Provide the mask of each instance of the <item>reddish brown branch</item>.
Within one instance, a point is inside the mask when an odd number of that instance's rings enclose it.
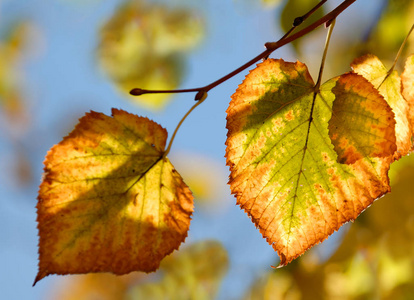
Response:
[[[197,88],[177,90],[154,90],[134,89],[130,91],[131,95],[139,95],[151,93],[174,93],[197,92],[196,99],[194,100],[199,100],[198,95],[206,93],[217,86],[243,71],[257,62],[264,58],[266,58],[273,52],[279,48],[309,33],[324,23],[328,26],[333,20],[356,0],[345,0],[333,10],[321,18],[295,34],[289,35],[296,26],[295,23],[293,28],[279,40],[276,42],[270,42],[265,44],[266,50],[255,57],[230,73],[211,83],[205,86]],[[323,0],[319,3],[301,18],[306,18],[324,3],[327,1]]]

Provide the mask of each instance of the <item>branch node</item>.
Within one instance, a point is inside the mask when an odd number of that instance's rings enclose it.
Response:
[[[274,42],[268,42],[264,45],[266,49],[266,50],[270,52],[270,51],[274,51],[276,48],[275,44],[277,43]]]
[[[207,96],[207,92],[205,90],[201,90],[195,95],[195,99],[193,100],[197,101],[204,100]]]
[[[138,96],[142,95],[146,93],[146,90],[144,90],[139,88],[135,88],[131,90],[130,93],[130,94],[134,96]]]
[[[304,19],[302,15],[301,17],[299,17],[295,18],[293,23],[293,27],[296,27],[303,23]]]

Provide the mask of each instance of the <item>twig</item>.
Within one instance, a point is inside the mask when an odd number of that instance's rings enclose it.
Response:
[[[265,44],[266,50],[258,55],[235,70],[215,81],[203,87],[187,89],[177,90],[154,90],[134,89],[129,92],[133,95],[141,95],[149,93],[175,93],[198,92],[196,96],[202,95],[246,69],[262,59],[268,57],[273,52],[279,48],[309,33],[326,22],[328,27],[330,23],[333,20],[356,0],[345,0],[329,13],[300,31],[290,36],[285,37],[286,33],[278,42],[270,42]],[[201,100],[199,96],[194,100]]]

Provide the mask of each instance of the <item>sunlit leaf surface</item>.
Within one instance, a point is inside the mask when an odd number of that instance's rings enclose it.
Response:
[[[365,56],[355,59],[351,65],[354,71],[369,80],[385,99],[394,112],[396,124],[395,128],[397,151],[394,156],[396,160],[406,155],[411,151],[413,147],[411,139],[413,135],[412,126],[410,126],[410,109],[409,102],[405,100],[401,93],[401,79],[396,70],[388,75],[388,71],[379,59],[373,55],[365,55]]]
[[[401,76],[402,80],[402,92],[403,96],[407,102],[409,107],[409,118],[411,123],[412,129],[413,134],[414,132],[414,55],[412,55],[407,58],[405,65],[404,71]]]
[[[68,274],[98,272],[111,272],[117,274],[124,274],[134,271],[154,272],[164,257],[179,247],[187,235],[193,206],[193,198],[188,188],[167,158],[163,156],[167,133],[161,126],[145,118],[130,114],[120,110],[112,109],[112,118],[97,112],[87,113],[71,133],[49,151],[45,161],[45,174],[39,192],[37,210],[38,214],[39,244],[39,271],[35,282],[50,274]]]
[[[102,28],[100,44],[98,48],[98,56],[102,67],[120,90],[127,94],[129,98],[150,109],[159,109],[164,107],[171,94],[144,95],[139,97],[129,97],[129,91],[134,88],[153,89],[176,89],[181,82],[184,73],[185,63],[185,56],[189,51],[199,44],[203,36],[204,30],[202,19],[196,12],[186,9],[174,9],[158,4],[142,1],[130,1],[121,5],[115,13]]]
[[[229,181],[232,192],[237,198],[237,202],[251,218],[262,234],[278,253],[281,259],[280,265],[284,265],[305,252],[310,247],[323,240],[343,224],[354,219],[376,199],[389,191],[389,180],[387,174],[394,147],[389,147],[389,141],[395,139],[393,114],[383,98],[377,96],[372,98],[373,86],[360,76],[353,74],[346,74],[332,79],[322,85],[318,93],[314,94],[314,84],[305,65],[299,62],[293,63],[270,59],[262,63],[248,75],[232,97],[227,113],[227,123],[228,133],[226,155],[231,172]],[[364,129],[373,128],[378,135],[361,146],[356,138],[353,142],[360,149],[369,146],[367,152],[360,152],[357,160],[345,152],[337,154],[329,136],[328,122],[331,120],[334,103],[339,97],[339,101],[348,98],[359,103],[358,119],[364,119],[370,125]],[[378,142],[387,145],[379,151],[379,156],[373,148]],[[354,81],[359,79],[361,83],[354,87]],[[377,113],[379,120],[370,116]],[[342,164],[350,160],[355,162],[351,164]],[[352,129],[352,124],[342,124]],[[348,123],[353,120],[345,118]],[[370,94],[367,99],[361,99]]]

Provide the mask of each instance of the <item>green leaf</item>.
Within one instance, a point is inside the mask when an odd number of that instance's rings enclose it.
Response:
[[[299,62],[291,63],[278,60],[268,59],[262,63],[248,75],[232,97],[227,113],[227,123],[228,133],[226,155],[231,172],[229,181],[232,192],[237,198],[237,202],[249,215],[262,234],[278,253],[281,259],[280,265],[285,265],[317,243],[321,242],[346,222],[353,220],[376,199],[390,190],[387,174],[394,149],[384,149],[381,157],[363,152],[361,157],[352,164],[343,164],[338,162],[338,155],[334,148],[329,135],[328,123],[331,119],[334,102],[338,96],[345,97],[349,85],[355,80],[361,79],[359,89],[364,85],[372,92],[372,85],[358,75],[347,74],[332,79],[322,85],[319,92],[315,93],[313,81],[305,65]],[[383,104],[378,107],[378,112],[385,116],[381,122],[388,122],[388,127],[393,128],[395,124],[392,113],[383,98],[377,95],[374,100]],[[377,103],[368,98],[358,105],[371,107]],[[348,95],[351,99],[356,96],[361,97],[356,90],[350,89]],[[385,140],[392,140],[395,131],[390,130],[391,136],[385,136]],[[373,119],[366,115],[366,122],[374,126]],[[375,144],[379,140],[371,138],[371,143]]]

